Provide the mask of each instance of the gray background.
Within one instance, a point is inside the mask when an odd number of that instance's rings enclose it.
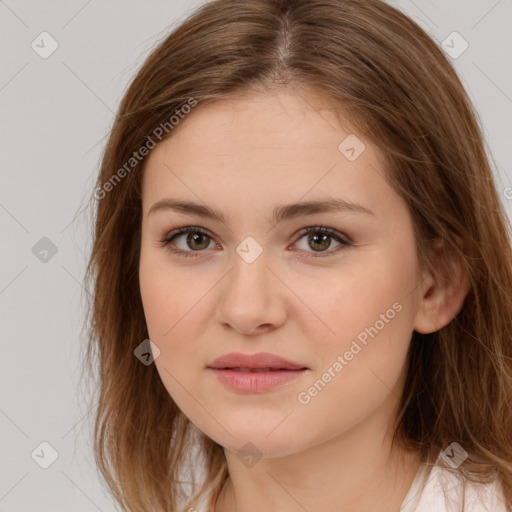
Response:
[[[103,147],[122,93],[153,46],[203,1],[154,0],[147,2],[55,1],[51,2],[0,0],[0,36],[1,40],[0,101],[2,168],[0,195],[0,223],[3,241],[0,274],[0,295],[2,342],[0,397],[0,444],[1,448],[0,511],[110,511],[117,510],[103,488],[95,469],[87,425],[93,415],[86,410],[79,387],[81,330],[84,308],[82,281],[91,244],[88,212],[83,209],[92,190]],[[512,218],[511,121],[512,107],[511,37],[512,0],[445,1],[439,0],[402,0],[392,3],[418,22],[440,45],[456,30],[469,44],[469,48],[453,62],[478,111],[490,154],[494,157],[496,184],[508,214]],[[45,30],[58,42],[58,49],[45,60],[30,45]],[[42,462],[51,453],[39,444],[46,440],[58,453],[58,458],[45,470],[30,457],[36,448]],[[35,250],[50,246],[46,236],[58,250],[42,261]]]

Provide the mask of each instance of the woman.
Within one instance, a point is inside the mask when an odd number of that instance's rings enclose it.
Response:
[[[95,429],[95,451],[99,467],[117,501],[128,511],[206,510],[210,511],[301,510],[415,511],[482,510],[505,511],[512,504],[512,251],[506,216],[499,200],[474,110],[450,62],[422,29],[399,11],[378,0],[252,0],[248,2],[216,0],[202,6],[170,34],[147,59],[124,96],[107,145],[94,195],[96,218],[93,249],[87,272],[92,294],[88,362],[99,367],[99,398]],[[199,486],[192,473],[196,464],[204,473]]]

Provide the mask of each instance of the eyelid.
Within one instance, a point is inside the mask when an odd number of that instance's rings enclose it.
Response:
[[[312,251],[296,250],[297,252],[301,252],[307,257],[319,258],[320,257],[328,257],[336,255],[342,250],[354,246],[353,241],[347,236],[335,229],[324,226],[317,225],[313,225],[301,229],[294,235],[295,241],[292,245],[296,244],[304,236],[311,232],[318,233],[323,233],[328,235],[340,244],[338,247],[324,251],[316,252]],[[207,229],[197,226],[185,226],[173,230],[169,232],[160,240],[160,244],[172,253],[184,257],[201,257],[201,253],[207,251],[188,251],[172,248],[172,242],[183,234],[196,233],[205,235],[216,243],[215,238]]]

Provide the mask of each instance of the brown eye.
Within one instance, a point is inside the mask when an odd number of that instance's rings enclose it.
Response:
[[[202,229],[197,227],[190,226],[175,230],[168,235],[161,243],[171,252],[179,256],[188,257],[200,257],[214,240],[207,232]],[[325,257],[333,255],[353,244],[346,239],[338,232],[329,228],[323,227],[310,227],[301,231],[302,238],[307,238],[306,246],[299,249],[307,257]],[[331,248],[333,240],[339,245],[332,250],[328,250]],[[181,247],[175,242],[183,237],[184,242],[181,242]]]
[[[331,239],[330,235],[328,235],[321,233],[316,233],[312,232],[308,234],[308,243],[312,248],[320,250],[328,249],[331,244]]]
[[[188,233],[186,237],[186,243],[189,248],[200,250],[208,247],[210,240],[209,236],[203,233],[196,232],[198,233]]]
[[[351,245],[349,241],[343,238],[342,235],[335,231],[324,227],[312,227],[300,232],[304,235],[301,239],[306,237],[306,248],[300,248],[300,250],[305,252],[307,257],[324,257],[324,254],[320,254],[316,255],[311,253],[326,253],[325,256],[331,255]],[[328,250],[332,245],[332,240],[335,240],[339,245],[332,250]]]
[[[199,253],[208,247],[213,240],[210,235],[201,229],[193,227],[187,227],[178,229],[170,233],[165,239],[160,242],[170,251],[180,256],[189,257],[195,257],[199,256]],[[182,238],[183,238],[182,246],[177,246],[175,241]]]

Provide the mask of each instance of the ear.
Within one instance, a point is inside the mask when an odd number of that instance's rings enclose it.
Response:
[[[461,310],[465,299],[470,289],[470,280],[462,259],[458,254],[448,253],[442,240],[437,240],[433,245],[434,257],[431,265],[422,282],[420,300],[415,317],[414,328],[418,333],[427,334],[434,332],[449,324]]]

